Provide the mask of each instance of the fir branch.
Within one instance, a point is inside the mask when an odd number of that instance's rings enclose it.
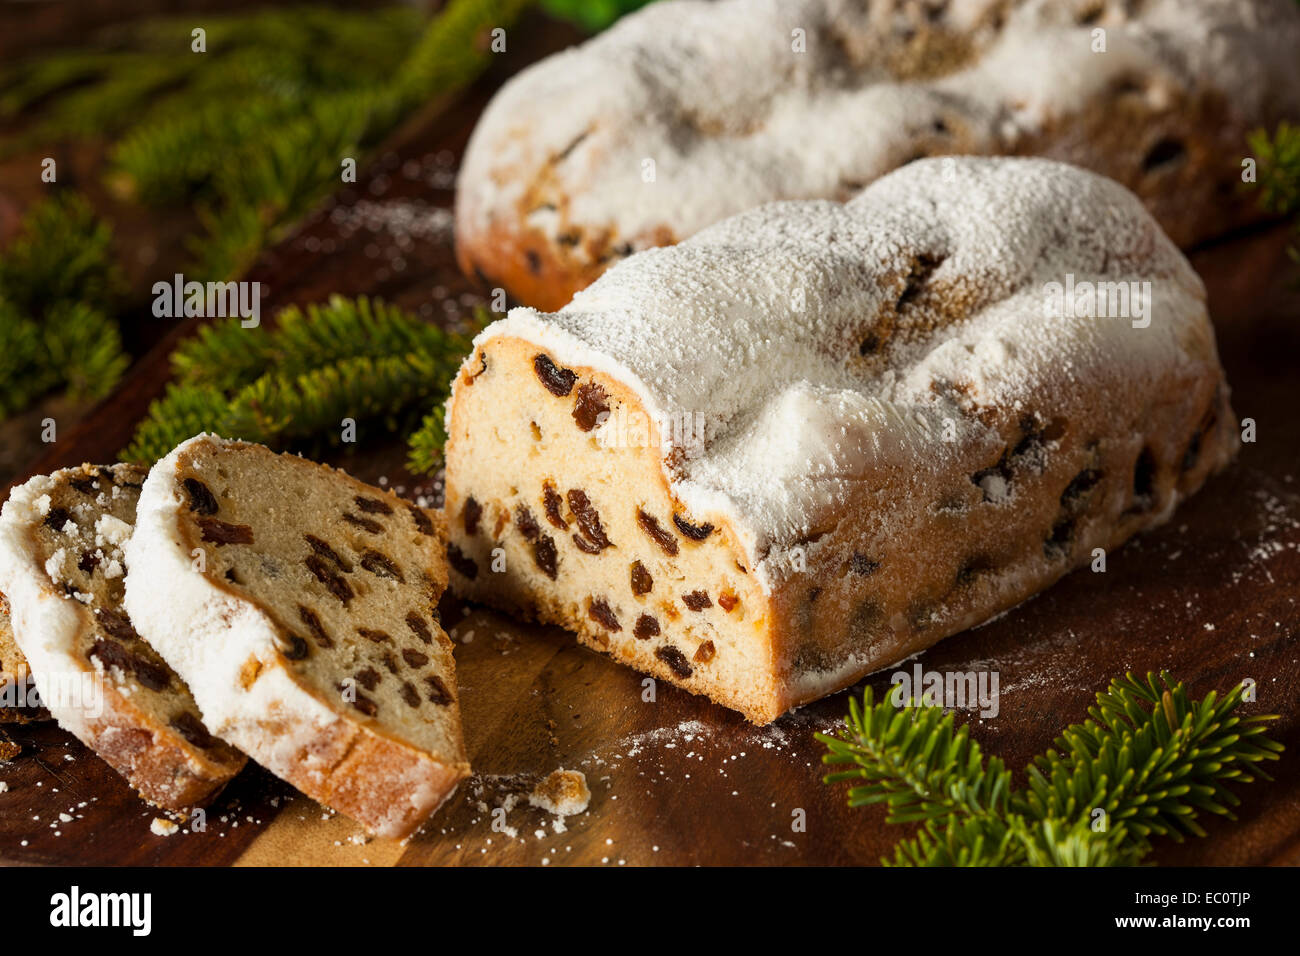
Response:
[[[854,700],[844,727],[835,735],[816,735],[828,748],[824,763],[853,767],[826,775],[826,783],[863,780],[849,791],[849,806],[886,802],[889,823],[921,822],[918,832],[895,846],[893,865],[1135,865],[1151,848],[1151,837],[1205,835],[1197,819],[1202,812],[1234,818],[1231,809],[1240,802],[1226,785],[1269,778],[1259,764],[1277,758],[1283,746],[1263,735],[1271,715],[1238,716],[1242,686],[1221,698],[1212,693],[1200,701],[1190,701],[1183,686],[1162,672],[1141,682],[1128,675],[1100,693],[1087,721],[1068,728],[1051,748],[1028,767],[1028,788],[1012,791],[1010,774],[996,757],[985,762],[977,745],[940,709],[875,703],[868,687],[860,708]]]
[[[164,456],[182,441],[202,432],[219,432],[223,416],[229,405],[229,398],[218,389],[203,385],[180,385],[172,382],[167,388],[162,398],[153,401],[144,420],[138,424],[131,442],[119,455],[120,460],[150,464]]]
[[[112,257],[112,236],[107,224],[96,218],[85,200],[75,194],[61,192],[33,206],[23,220],[20,233],[0,257],[0,381],[6,384],[0,399],[0,418],[18,412],[52,391],[63,389],[69,398],[78,401],[101,397],[114,387],[128,365],[117,324],[106,312],[124,284]]]
[[[82,302],[104,308],[119,294],[124,283],[113,259],[111,229],[105,221],[97,218],[84,198],[75,193],[59,191],[49,198],[36,203],[24,216],[20,233],[0,255],[0,294],[21,313],[36,316],[55,303]]]
[[[237,318],[211,324],[176,349],[171,359],[176,380],[162,399],[154,403],[123,458],[149,462],[163,455],[185,438],[204,430],[279,447],[312,447],[338,442],[343,419],[380,421],[389,431],[398,428],[405,417],[445,399],[450,382],[469,346],[469,336],[446,331],[384,303],[332,297],[326,305],[281,310],[269,325],[245,330]]]
[[[1266,211],[1287,215],[1300,211],[1300,126],[1282,121],[1272,135],[1260,128],[1249,135],[1249,144],[1257,162],[1257,184],[1260,204]]]
[[[608,27],[622,16],[648,4],[651,0],[541,0],[541,6],[550,15],[558,19],[567,20],[576,24],[588,32],[594,34]]]
[[[970,739],[967,727],[956,728],[955,717],[938,708],[918,707],[896,708],[886,701],[874,706],[871,689],[867,687],[861,707],[852,699],[841,737],[821,735],[829,750],[823,761],[831,765],[853,765],[851,769],[834,772],[825,777],[828,783],[863,780],[849,790],[849,806],[861,806],[884,802],[888,806],[887,822],[898,823],[1004,813],[1010,788],[1010,774],[998,758],[992,758],[986,768],[979,744]]]
[[[1249,783],[1258,778],[1271,779],[1258,764],[1276,758],[1282,747],[1263,735],[1269,715],[1242,718],[1232,715],[1242,698],[1240,685],[1220,700],[1213,692],[1201,701],[1190,702],[1183,684],[1171,685],[1166,673],[1139,683],[1130,675],[1114,682],[1089,711],[1091,719],[1071,727],[1028,769],[1029,786],[1024,805],[1036,818],[1069,818],[1101,808],[1112,822],[1123,822],[1137,840],[1166,835],[1180,841],[1187,835],[1205,835],[1196,818],[1201,810],[1235,819],[1230,808],[1240,801],[1226,786],[1226,782]]]
[[[411,435],[408,441],[408,455],[406,467],[414,475],[433,475],[444,465],[444,450],[447,439],[445,424],[445,406],[440,402],[424,417],[420,425]]]
[[[509,28],[532,0],[451,0],[443,12],[430,24],[401,67],[394,81],[395,92],[408,104],[417,104],[433,96],[453,91],[478,75],[492,57],[490,31]]]

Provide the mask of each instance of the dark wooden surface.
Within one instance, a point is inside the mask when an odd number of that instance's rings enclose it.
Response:
[[[832,728],[846,711],[846,693],[804,708],[763,729],[730,712],[663,685],[653,703],[642,702],[640,676],[578,646],[563,631],[528,627],[448,599],[443,616],[456,640],[464,720],[474,776],[424,829],[406,844],[362,840],[355,824],[329,815],[256,767],[250,767],[208,812],[207,830],[158,837],[148,829],[155,815],[100,761],[53,725],[10,729],[25,752],[0,768],[0,862],[19,863],[595,864],[871,864],[887,853],[899,834],[876,809],[847,810],[842,789],[824,786],[815,731]],[[1256,419],[1259,439],[1164,526],[1110,555],[1106,574],[1079,573],[992,623],[945,641],[920,659],[929,670],[993,669],[1000,675],[1000,714],[987,721],[968,714],[976,739],[1020,768],[1068,723],[1081,719],[1096,692],[1125,670],[1171,669],[1198,695],[1253,677],[1261,699],[1246,710],[1281,713],[1272,733],[1290,748],[1275,769],[1276,782],[1241,788],[1240,822],[1207,821],[1208,839],[1159,847],[1157,862],[1193,864],[1264,864],[1300,862],[1300,490],[1300,295],[1285,281],[1298,271],[1285,257],[1288,231],[1276,226],[1195,251],[1192,260],[1206,281],[1237,415]],[[460,151],[493,85],[528,58],[566,38],[538,32],[458,104],[401,132],[356,187],[340,193],[259,264],[253,277],[269,286],[268,308],[322,300],[329,292],[377,294],[440,320],[467,312],[479,298],[454,268],[449,235],[429,207],[449,208],[453,193],[436,185]],[[30,474],[81,461],[111,461],[167,378],[166,352],[193,324],[181,323],[132,372],[121,389],[29,466]],[[593,793],[590,809],[557,831],[550,816],[521,802],[504,815],[508,833],[493,829],[493,813],[556,767],[583,770]],[[354,454],[334,460],[362,478],[417,489],[402,469],[401,439],[374,435]],[[365,226],[401,208],[425,216],[430,226],[407,247],[397,234]],[[807,816],[806,833],[790,826],[799,809]]]

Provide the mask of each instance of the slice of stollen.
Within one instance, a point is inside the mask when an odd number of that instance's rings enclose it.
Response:
[[[84,465],[33,478],[13,490],[0,515],[0,587],[8,598],[13,635],[39,690],[41,702],[61,725],[94,750],[150,802],[169,809],[184,809],[210,800],[245,764],[244,756],[206,731],[190,689],[137,633],[123,607],[123,547],[130,534],[145,470],[131,465],[103,466]]]
[[[0,723],[30,723],[49,719],[48,712],[38,706],[31,706],[28,702],[37,700],[34,681],[31,677],[25,656],[18,647],[13,635],[8,600],[0,593]]]
[[[446,585],[445,534],[440,517],[336,470],[256,445],[200,435],[185,442],[154,466],[142,491],[136,532],[127,551],[127,607],[141,631],[193,689],[210,730],[313,798],[351,817],[378,836],[407,836],[443,802],[467,773],[450,640],[439,626],[435,605]]]

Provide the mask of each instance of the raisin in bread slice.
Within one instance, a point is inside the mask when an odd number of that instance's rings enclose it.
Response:
[[[128,550],[127,606],[141,629],[169,663],[191,683],[209,728],[308,795],[350,816],[379,836],[407,836],[444,801],[467,772],[450,641],[439,625],[435,606],[447,583],[441,517],[333,469],[256,445],[202,435],[181,445],[153,468],[142,492],[138,528]]]
[[[48,711],[36,703],[38,699],[26,660],[13,635],[8,600],[0,593],[0,723],[27,723],[49,719]]]
[[[245,764],[244,756],[206,731],[197,706],[185,683],[140,636],[122,606],[124,587],[123,547],[130,535],[145,469],[130,465],[102,466],[84,465],[33,478],[12,491],[0,514],[0,585],[8,599],[14,636],[28,663],[42,702],[59,724],[95,751],[149,801],[166,809],[181,809],[209,801]]]
[[[676,246],[631,257],[553,315],[519,307],[480,333],[449,398],[446,492],[452,586],[458,593],[575,630],[583,643],[765,722],[1010,608],[1105,550],[1162,521],[1235,453],[1237,435],[1201,281],[1136,198],[1112,180],[1046,160],[954,158],[917,161],[879,180],[846,206],[827,201],[770,204],[719,224]],[[1109,313],[1124,297],[1132,317],[1088,318],[1090,284]]]
[[[1300,12],[1292,0],[1148,0],[1134,4],[1096,0],[719,0],[652,3],[585,43],[523,70],[498,92],[474,130],[458,178],[455,234],[461,267],[540,309],[555,310],[612,264],[638,250],[677,242],[728,216],[777,199],[848,199],[878,177],[924,155],[1038,155],[1078,163],[1133,189],[1180,246],[1228,231],[1261,214],[1251,194],[1238,188],[1247,133],[1300,117]]]

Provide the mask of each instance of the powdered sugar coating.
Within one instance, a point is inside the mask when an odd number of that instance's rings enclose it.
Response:
[[[870,181],[919,155],[946,153],[1011,154],[1041,148],[1038,137],[1129,86],[1153,116],[1212,95],[1242,130],[1300,111],[1300,18],[1289,0],[1159,0],[1134,4],[1024,0],[962,0],[926,5],[878,0],[683,0],[653,4],[580,47],[547,59],[516,76],[495,98],[474,133],[458,183],[457,232],[468,241],[483,241],[495,226],[513,231],[517,218],[579,260],[663,243],[664,227],[678,240],[741,210],[778,198],[848,198]],[[1089,165],[1099,150],[1062,134],[1053,155]],[[564,243],[575,229],[584,238]]]
[[[660,423],[701,416],[706,424],[701,448],[668,447],[664,467],[673,492],[698,519],[722,514],[737,528],[765,587],[784,574],[784,552],[853,501],[863,481],[883,474],[934,475],[960,466],[961,457],[1003,442],[968,407],[1028,408],[1048,395],[1112,393],[1183,362],[1217,361],[1201,281],[1133,194],[1113,182],[1071,166],[1043,160],[945,158],[915,162],[881,179],[846,206],[827,201],[773,203],[720,223],[673,247],[648,250],[618,264],[557,314],[518,308],[480,334],[478,343],[509,334],[537,343],[564,365],[595,369],[627,382]],[[1044,290],[1072,275],[1074,282],[1150,282],[1149,326],[1137,328],[1129,317],[1098,319],[1061,314]]]

